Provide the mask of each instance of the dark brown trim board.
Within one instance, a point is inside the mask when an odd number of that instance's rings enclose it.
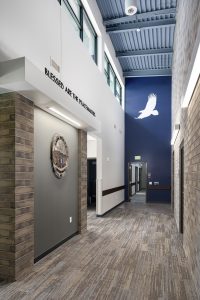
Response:
[[[102,191],[102,196],[105,196],[112,193],[125,189],[125,185],[124,185],[122,186],[121,186],[109,189]]]
[[[34,259],[34,263],[36,263],[40,260],[46,256],[50,253],[52,252],[66,242],[73,237],[79,234],[79,232],[75,232],[75,233],[68,237],[63,240],[57,244],[46,251]]]
[[[159,186],[148,186],[147,189],[150,190],[171,190],[171,186],[166,186],[162,185],[164,186],[161,185]]]

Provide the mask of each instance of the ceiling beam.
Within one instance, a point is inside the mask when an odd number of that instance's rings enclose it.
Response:
[[[118,51],[117,50],[116,55],[119,59],[119,57],[124,58],[129,57],[142,56],[146,56],[158,54],[172,54],[173,52],[173,48],[162,48],[160,49],[156,49],[140,50],[123,51]]]
[[[162,15],[176,14],[176,8],[172,8],[168,9],[165,9],[153,11],[148,12],[144,13],[136,14],[132,16],[126,16],[118,18],[106,19],[104,19],[104,25],[106,26],[111,25],[115,25],[119,23],[127,22],[131,22],[139,20],[153,17],[157,16]]]
[[[160,76],[171,76],[172,74],[171,68],[167,68],[169,69],[154,69],[138,70],[124,71],[124,74],[123,72],[124,77],[143,77]]]
[[[137,30],[138,28],[141,29],[146,29],[150,28],[161,27],[172,26],[176,24],[176,22],[175,18],[170,18],[172,19],[166,19],[150,21],[140,22],[134,23],[122,24],[115,26],[111,27],[107,27],[106,30],[109,34],[116,33],[124,32],[129,31]]]

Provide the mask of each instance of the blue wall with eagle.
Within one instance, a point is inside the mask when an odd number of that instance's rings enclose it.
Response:
[[[159,186],[150,185],[147,194],[147,202],[171,202],[171,196],[170,188],[171,182],[171,148],[170,144],[171,136],[171,77],[144,77],[140,78],[126,78],[126,85],[125,108],[125,169],[126,191],[125,199],[128,200],[128,162],[134,162],[134,156],[141,155],[142,161],[147,162],[148,170],[148,174],[152,176],[146,181],[151,182],[159,182]],[[148,109],[141,113],[138,112],[146,108]]]

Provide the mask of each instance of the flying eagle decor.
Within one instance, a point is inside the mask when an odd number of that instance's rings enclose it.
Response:
[[[142,119],[152,116],[150,115],[156,116],[160,115],[159,114],[158,110],[154,109],[156,108],[157,100],[157,95],[153,93],[151,93],[150,95],[149,93],[148,100],[146,106],[144,110],[139,111],[140,115],[134,119]]]

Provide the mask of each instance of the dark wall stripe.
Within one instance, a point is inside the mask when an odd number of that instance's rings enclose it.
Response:
[[[105,190],[102,192],[102,196],[105,196],[112,193],[125,189],[125,185],[121,186],[109,189]]]
[[[159,185],[161,186],[148,186],[148,190],[171,190],[171,186],[166,185],[168,186],[166,186],[162,185],[164,186]]]
[[[34,263],[36,263],[43,258],[52,252],[66,242],[75,236],[79,234],[80,233],[76,232],[75,233],[68,237],[63,240],[57,244],[46,251],[45,252],[34,259]]]

